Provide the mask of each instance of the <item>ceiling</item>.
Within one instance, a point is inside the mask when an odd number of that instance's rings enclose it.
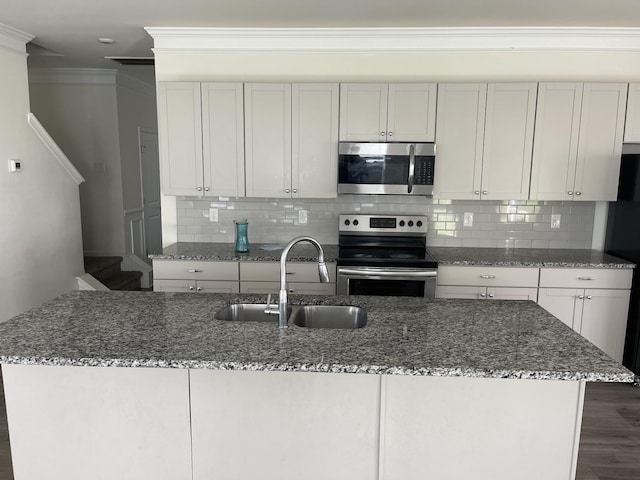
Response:
[[[134,74],[149,71],[152,67],[129,66],[123,67],[103,57],[152,57],[153,41],[143,27],[482,27],[533,26],[632,27],[640,27],[640,0],[182,0],[178,1],[128,0],[112,0],[105,3],[93,0],[2,0],[0,22],[36,36],[29,48],[29,64],[33,67],[118,68]],[[115,43],[107,45],[98,42],[99,37],[111,38]]]

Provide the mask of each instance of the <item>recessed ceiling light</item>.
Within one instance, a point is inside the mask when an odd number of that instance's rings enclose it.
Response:
[[[100,43],[107,44],[113,44],[114,42],[114,40],[110,38],[102,37],[103,38],[98,38],[98,40]]]

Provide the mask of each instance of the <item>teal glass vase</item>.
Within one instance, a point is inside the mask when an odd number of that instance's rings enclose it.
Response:
[[[235,241],[235,251],[241,253],[249,251],[248,232],[248,220],[234,220],[236,232]]]

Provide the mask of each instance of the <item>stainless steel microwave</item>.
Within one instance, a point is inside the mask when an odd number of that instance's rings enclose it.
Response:
[[[373,194],[422,195],[429,196],[433,195],[435,159],[435,143],[364,143],[340,142],[338,154],[338,193],[353,194]]]

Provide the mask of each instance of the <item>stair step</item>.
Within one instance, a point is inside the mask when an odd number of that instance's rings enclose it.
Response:
[[[100,281],[103,278],[107,278],[120,272],[120,266],[123,258],[119,256],[85,256],[84,259],[85,272],[90,274]]]
[[[111,290],[141,290],[141,282],[142,272],[136,271],[124,271],[111,276],[100,281]]]

